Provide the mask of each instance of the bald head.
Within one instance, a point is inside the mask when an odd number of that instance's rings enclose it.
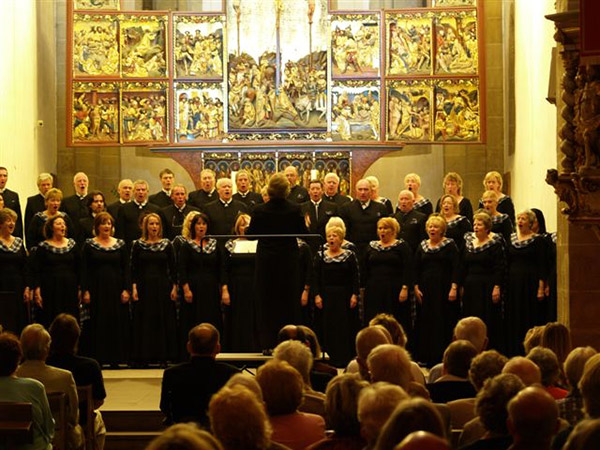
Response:
[[[530,386],[519,392],[508,404],[508,420],[507,424],[510,433],[513,437],[515,443],[528,444],[532,446],[538,443],[549,442],[557,431],[559,426],[558,415],[558,409],[555,399],[542,388]]]
[[[456,325],[454,329],[454,338],[457,340],[466,340],[475,346],[478,353],[482,352],[486,348],[488,343],[487,332],[487,328],[484,322],[480,318],[471,316],[461,319]]]
[[[188,335],[187,349],[191,356],[216,356],[220,351],[220,337],[219,332],[211,323],[202,323],[191,329]]]
[[[20,337],[20,341],[24,360],[37,360],[44,361],[47,359],[50,347],[51,339],[50,335],[42,325],[38,324],[31,324],[24,328]]]
[[[417,431],[412,433],[411,433],[403,439],[401,443],[396,446],[394,450],[449,450],[450,448],[446,440],[432,433],[424,431]]]
[[[535,384],[541,384],[541,372],[538,366],[534,362],[527,358],[519,356],[510,359],[505,365],[501,373],[510,373],[519,377],[527,387]]]

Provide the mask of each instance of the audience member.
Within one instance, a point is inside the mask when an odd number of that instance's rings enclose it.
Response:
[[[450,450],[450,446],[446,440],[432,433],[425,431],[417,431],[411,433],[403,439],[401,443],[396,446],[393,450]]]
[[[600,448],[600,419],[591,419],[589,420],[585,420],[576,426],[566,443],[563,450],[591,450]]]
[[[161,392],[160,408],[164,415],[166,423],[193,421],[203,425],[207,424],[206,410],[211,396],[221,388],[233,374],[237,373],[238,369],[228,364],[215,361],[216,356],[221,350],[219,332],[214,326],[208,323],[201,323],[190,330],[186,347],[190,355],[190,361],[168,368],[164,371]]]
[[[382,326],[377,325],[364,328],[357,333],[355,340],[355,344],[357,356],[355,360],[350,362],[346,370],[346,371],[351,373],[355,372],[359,372],[362,378],[367,381],[370,381],[369,369],[367,363],[368,356],[372,349],[382,344],[391,344],[391,337],[389,332]]]
[[[202,211],[205,204],[215,200],[218,198],[215,187],[216,177],[214,172],[210,169],[203,169],[200,174],[200,180],[201,188],[198,190],[190,192],[188,201],[190,205],[194,206]]]
[[[537,384],[541,384],[541,373],[539,367],[531,360],[521,356],[510,358],[502,370],[502,373],[511,373],[517,375],[523,382],[527,386],[531,386]]]
[[[0,401],[7,402],[30,403],[32,407],[32,440],[31,445],[17,448],[29,449],[50,450],[55,427],[45,390],[44,385],[35,379],[25,378],[18,378],[15,373],[22,355],[21,346],[17,337],[9,332],[2,333],[0,328]]]
[[[559,414],[561,418],[567,420],[572,427],[584,418],[583,411],[583,399],[578,385],[583,373],[584,367],[587,361],[596,354],[595,348],[589,347],[578,347],[572,350],[567,357],[564,363],[564,369],[569,387],[569,391],[566,397],[557,402],[559,409]]]
[[[263,396],[273,429],[272,440],[294,449],[303,449],[312,444],[321,440],[325,437],[325,421],[321,416],[313,414],[299,412],[298,410],[303,400],[303,388],[304,384],[300,373],[286,362],[275,359],[258,368],[256,378],[262,389]]]
[[[428,431],[439,437],[445,439],[445,431],[442,418],[435,406],[428,401],[421,398],[413,398],[402,402],[391,415],[382,430],[375,446],[375,450],[391,450],[405,438],[410,433],[416,431]]]
[[[361,432],[357,414],[358,404],[358,399],[361,391],[368,386],[367,382],[360,379],[359,374],[342,374],[335,377],[329,384],[326,391],[325,410],[329,427],[333,432],[333,434],[309,447],[312,450],[341,449],[352,450],[354,449],[359,450],[363,449],[366,443],[361,436]]]
[[[16,371],[16,375],[21,378],[34,378],[43,384],[47,393],[60,392],[66,394],[66,405],[67,449],[81,449],[84,443],[82,431],[79,422],[78,398],[75,381],[70,371],[46,365],[46,360],[49,354],[51,337],[41,324],[32,324],[23,329],[20,340],[23,353],[23,361]]]
[[[530,350],[537,346],[541,345],[542,334],[544,330],[544,326],[536,326],[529,329],[526,334],[523,343],[525,354],[529,353]]]
[[[153,440],[146,448],[146,450],[223,450],[222,445],[208,432],[200,429],[195,425],[190,422],[185,424],[176,424],[169,427],[158,437]]]
[[[160,191],[155,194],[150,195],[148,199],[149,202],[154,204],[161,209],[173,204],[172,193],[172,189],[175,181],[175,177],[173,172],[170,169],[166,168],[159,173],[159,177],[162,187]]]
[[[430,393],[432,401],[439,403],[443,403],[462,398],[469,398],[475,396],[475,389],[468,379],[468,374],[472,359],[477,355],[477,349],[469,341],[463,340],[456,340],[449,345],[444,353],[443,362],[442,376],[433,383],[429,383],[427,387]]]
[[[371,382],[387,382],[399,386],[408,391],[410,383],[412,379],[410,371],[410,357],[405,349],[399,346],[391,344],[382,344],[374,348],[369,354],[367,360],[367,364],[371,378]]]
[[[567,391],[557,386],[560,376],[560,366],[557,358],[553,351],[547,348],[536,346],[527,354],[527,358],[531,360],[540,368],[541,378],[541,383],[551,396],[556,400],[566,397]]]
[[[232,387],[240,385],[248,389],[255,395],[258,400],[263,401],[262,391],[259,385],[254,376],[246,373],[237,373],[231,376],[224,386],[228,387]]]
[[[17,218],[13,235],[14,235],[22,239],[24,236],[23,221],[20,201],[18,193],[6,188],[6,186],[8,179],[8,169],[5,167],[0,167],[0,194],[4,202],[4,208],[8,208],[12,210],[17,214]]]
[[[44,211],[46,206],[45,203],[45,196],[48,190],[50,190],[53,186],[53,176],[49,173],[40,173],[37,179],[38,194],[28,197],[25,212],[25,221],[24,223],[25,227],[24,231],[26,232],[29,228],[31,221],[36,213]]]
[[[508,414],[507,427],[513,438],[513,443],[508,449],[513,450],[545,450],[550,448],[552,437],[556,434],[559,425],[558,416],[558,409],[555,401],[550,394],[540,387],[526,387],[508,402]]]
[[[549,322],[544,327],[542,333],[541,340],[539,345],[548,348],[554,352],[559,362],[560,370],[560,378],[559,383],[562,387],[566,387],[568,382],[564,370],[564,363],[572,348],[571,338],[569,329],[563,324],[556,322]]]

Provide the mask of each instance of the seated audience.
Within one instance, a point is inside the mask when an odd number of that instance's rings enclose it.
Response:
[[[556,322],[549,322],[543,327],[540,345],[553,351],[558,359],[560,367],[560,378],[559,382],[562,387],[566,387],[568,382],[564,370],[564,364],[567,357],[572,349],[572,343],[569,329],[563,324]]]
[[[20,340],[23,353],[23,361],[17,370],[16,375],[21,378],[34,378],[43,384],[47,393],[61,392],[66,394],[66,407],[67,449],[81,449],[84,443],[82,430],[79,424],[79,418],[78,397],[75,382],[70,371],[46,365],[46,360],[49,354],[51,337],[41,324],[30,324],[22,331]]]
[[[480,391],[485,381],[501,373],[502,369],[507,361],[507,358],[494,350],[489,350],[481,353],[473,358],[469,371],[468,377],[476,392]],[[475,417],[475,398],[467,398],[450,401],[447,404],[450,410],[452,425],[453,429],[462,429],[465,423],[466,423]]]
[[[335,377],[329,384],[326,391],[325,411],[329,428],[333,430],[333,434],[309,447],[309,449],[314,450],[338,449],[342,448],[348,450],[359,450],[363,449],[366,443],[361,436],[360,425],[358,420],[357,411],[358,399],[361,391],[368,386],[367,382],[360,379],[359,374],[342,374]]]
[[[260,386],[256,380],[254,376],[246,373],[236,373],[226,382],[224,386],[228,387],[232,387],[240,385],[246,388],[252,392],[261,402],[263,401],[262,392]]]
[[[190,355],[190,361],[168,368],[164,371],[161,392],[160,408],[165,416],[165,423],[184,422],[192,421],[204,425],[208,423],[206,412],[210,397],[222,387],[233,374],[237,373],[238,369],[228,364],[215,361],[216,356],[221,350],[219,331],[210,323],[201,323],[190,330],[186,347]]]
[[[505,365],[502,370],[502,373],[510,373],[518,376],[523,382],[527,386],[538,384],[541,384],[541,373],[539,367],[531,360],[521,356],[517,356],[510,359]]]
[[[578,347],[572,350],[567,357],[564,363],[564,370],[569,388],[568,394],[565,398],[558,400],[559,414],[561,418],[567,420],[572,427],[583,419],[583,400],[578,385],[583,373],[584,366],[588,360],[596,354],[595,348],[589,347]]]
[[[225,450],[283,449],[288,448],[271,441],[272,429],[266,412],[264,403],[249,389],[239,384],[231,386],[225,386],[221,389],[211,398],[208,413],[213,434],[222,444]]]
[[[374,448],[382,428],[398,405],[403,401],[409,399],[408,395],[403,389],[398,386],[383,382],[378,382],[372,384],[361,391],[358,400],[358,418],[360,425],[361,435],[367,444],[365,449],[369,450]]]
[[[560,376],[560,368],[558,360],[556,356],[552,350],[540,346],[536,346],[527,354],[527,358],[533,361],[540,368],[541,376],[541,383],[551,396],[556,400],[562,399],[567,395],[567,391],[557,386]]]
[[[487,380],[477,394],[476,405],[476,417],[465,425],[459,441],[462,449],[476,450],[481,449],[506,449],[512,444],[512,438],[508,432],[506,423],[508,415],[507,410],[507,404],[518,392],[526,387],[516,375],[510,374],[500,374]]]
[[[0,328],[0,401],[7,402],[32,403],[32,443],[28,446],[23,446],[22,449],[51,450],[55,426],[43,384],[36,380],[27,378],[17,378],[16,371],[22,355],[21,346],[17,337],[9,332],[2,333]]]
[[[223,450],[221,444],[208,432],[200,429],[195,425],[190,422],[185,424],[176,424],[169,427],[158,437],[153,440],[146,448],[146,450]]]
[[[367,364],[371,378],[371,382],[379,382],[384,381],[401,387],[407,392],[411,381],[410,364],[410,357],[405,349],[396,345],[390,344],[383,344],[374,348],[369,354],[367,360]]]
[[[600,448],[600,419],[590,419],[582,422],[575,427],[564,447],[564,450],[581,450],[596,449]]]
[[[394,450],[450,450],[450,446],[446,440],[429,432],[423,431],[417,431],[411,433],[403,439],[401,443],[396,446]]]
[[[96,360],[76,355],[78,343],[81,331],[76,319],[71,315],[63,313],[57,316],[50,326],[49,330],[51,338],[50,355],[46,361],[48,365],[71,371],[77,387],[81,387],[91,385],[93,402],[94,415],[94,432],[96,449],[103,449],[106,430],[99,409],[104,402],[106,395],[103,378],[99,364]],[[80,424],[85,425],[87,418],[83,411],[80,411]]]
[[[525,354],[529,353],[530,350],[537,346],[541,345],[542,334],[544,330],[544,326],[536,326],[529,329],[526,334],[523,343]]]
[[[304,394],[303,390],[304,384],[301,374],[285,361],[275,359],[259,367],[256,378],[262,390],[264,400],[273,430],[272,440],[291,448],[301,450],[312,444],[321,440],[325,437],[325,421],[320,415],[299,412],[298,410],[303,400]]]
[[[429,383],[427,387],[430,393],[432,401],[439,403],[443,403],[462,398],[469,398],[475,396],[475,390],[467,378],[472,359],[477,355],[477,350],[469,341],[463,340],[458,340],[451,343],[444,353],[443,362],[442,376],[433,383]]]
[[[508,404],[508,414],[507,427],[513,438],[513,444],[508,448],[512,450],[549,450],[552,439],[559,427],[558,410],[556,403],[550,394],[540,387],[527,387],[519,392]]]
[[[470,342],[474,345],[478,353],[480,353],[486,349],[488,344],[487,327],[483,321],[478,317],[465,317],[456,323],[453,333],[453,340],[466,340]],[[442,368],[443,364],[439,363],[430,370],[429,375],[428,382],[431,383],[435,382],[442,374]]]
[[[445,431],[442,418],[435,406],[426,400],[419,398],[414,398],[401,402],[400,404],[392,414],[384,426],[377,441],[375,450],[391,450],[405,438],[410,433],[416,431],[428,431],[439,437],[445,439]]]
[[[350,373],[359,372],[363,380],[370,381],[370,376],[367,361],[368,356],[372,349],[381,344],[391,344],[391,337],[389,332],[382,326],[377,325],[364,328],[357,333],[355,340],[355,346],[357,355],[356,359],[348,364],[346,371]]]

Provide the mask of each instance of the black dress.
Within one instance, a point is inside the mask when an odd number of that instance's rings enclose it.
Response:
[[[465,217],[470,221],[472,220],[473,216],[473,210],[472,205],[469,199],[465,197],[458,203],[459,209],[458,214]],[[441,198],[437,200],[435,212],[441,212]]]
[[[447,238],[436,247],[430,247],[428,240],[423,240],[417,250],[414,263],[415,271],[415,281],[423,295],[417,324],[418,338],[418,359],[431,367],[442,359],[443,352],[452,339],[452,331],[459,317],[460,309],[460,304],[458,299],[452,302],[448,298],[452,283],[458,283],[459,267],[459,250],[452,239]]]
[[[35,214],[32,219],[26,234],[27,238],[27,247],[30,251],[40,243],[46,239],[43,233],[43,229],[45,224],[49,218],[45,211],[43,211]],[[70,217],[66,213],[59,211],[58,213],[64,220],[67,227],[67,235],[72,238],[76,238],[76,231],[73,223]]]
[[[513,202],[510,196],[505,195],[498,199],[497,211],[503,214],[507,214],[510,220],[512,227],[515,223],[515,211]],[[483,208],[483,202],[480,198],[478,208]]]
[[[323,345],[329,355],[331,364],[337,367],[345,367],[355,354],[354,340],[358,327],[358,305],[350,309],[350,301],[352,294],[356,295],[358,300],[359,289],[358,264],[355,254],[349,250],[343,250],[339,256],[331,257],[320,251],[315,258],[315,266],[314,289],[315,295],[320,295],[323,302],[324,341]]]
[[[36,321],[48,326],[59,313],[68,313],[79,319],[79,303],[78,296],[80,265],[80,256],[74,239],[68,239],[67,245],[63,247],[55,247],[44,241],[37,246],[33,256],[34,266],[34,284],[36,288],[40,287],[43,304],[41,309],[36,310]]]
[[[461,285],[464,289],[462,300],[463,316],[475,316],[480,318],[487,324],[490,348],[501,349],[504,343],[502,325],[502,305],[500,301],[496,304],[492,300],[492,292],[495,285],[500,286],[502,295],[502,284],[505,268],[505,256],[503,240],[500,235],[495,234],[483,246],[475,247],[474,243],[476,238],[473,232],[465,234],[465,246],[462,253],[461,266]]]
[[[388,198],[383,197],[379,197],[376,201],[384,205],[385,209],[386,207],[387,215],[389,216],[393,215],[394,211],[393,210],[393,206],[391,202]]]
[[[102,364],[106,363],[115,364],[128,362],[131,338],[130,334],[129,303],[122,304],[121,299],[122,290],[130,290],[129,260],[125,242],[119,239],[111,247],[103,247],[93,239],[87,239],[82,250],[82,292],[90,291],[90,308],[89,333],[92,338],[91,355]]]
[[[462,252],[465,243],[464,238],[465,234],[472,230],[472,226],[470,220],[465,217],[466,216],[459,216],[447,222],[447,228],[445,233],[446,237],[453,239],[459,250]]]
[[[28,323],[27,312],[27,306],[24,302],[23,296],[25,287],[29,285],[30,281],[28,278],[28,263],[23,241],[21,238],[15,237],[13,243],[8,247],[0,242],[0,289],[0,315],[4,329],[19,335],[22,329]]]
[[[220,283],[223,277],[223,263],[221,254],[215,239],[208,238],[204,247],[192,240],[184,241],[179,251],[178,266],[178,279],[181,286],[188,284],[193,296],[191,304],[182,299],[180,310],[181,331],[185,337],[190,329],[201,323],[207,322],[213,324],[222,334],[223,328],[221,305]]]
[[[415,202],[413,206],[413,209],[421,213],[426,215],[428,218],[433,212],[433,206],[430,200],[426,198],[422,198],[421,200]]]
[[[256,304],[256,296],[253,288],[256,259],[256,253],[236,253],[236,240],[226,241],[224,254],[225,260],[225,275],[224,284],[227,284],[231,302],[226,328],[229,336],[230,350],[234,352],[255,352],[260,350],[257,340],[256,331],[256,318],[255,314]]]
[[[369,321],[379,313],[386,313],[394,315],[407,332],[412,329],[410,300],[399,303],[399,295],[403,285],[410,286],[411,282],[412,252],[409,245],[404,240],[400,239],[388,247],[384,247],[377,241],[371,241],[365,257],[365,322]]]
[[[138,363],[159,362],[163,363],[169,360],[174,360],[176,353],[176,326],[175,303],[170,298],[171,289],[176,279],[174,256],[172,245],[166,238],[154,243],[148,243],[140,239],[133,241],[131,253],[131,271],[132,283],[136,284],[139,301],[132,301],[133,323],[132,349],[131,356],[132,361]]]
[[[513,233],[513,227],[509,217],[507,214],[502,214],[496,215],[491,217],[492,221],[492,226],[491,231],[501,235],[506,243],[510,242],[512,231]]]
[[[506,309],[508,326],[509,348],[510,355],[518,354],[522,352],[521,344],[528,329],[536,325],[543,325],[545,321],[545,302],[537,299],[539,281],[545,279],[546,271],[546,262],[544,258],[544,241],[542,236],[536,235],[523,241],[519,241],[516,233],[513,233],[508,249],[509,260],[508,279],[508,297]]]

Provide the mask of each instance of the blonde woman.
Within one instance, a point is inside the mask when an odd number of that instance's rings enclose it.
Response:
[[[483,207],[489,214],[492,220],[492,232],[502,235],[507,245],[510,241],[511,235],[513,231],[512,223],[508,214],[505,214],[498,211],[498,195],[495,191],[489,190],[484,192],[480,201],[483,205]]]
[[[500,213],[507,214],[514,227],[515,221],[515,211],[512,199],[507,195],[502,192],[503,182],[501,174],[496,171],[490,171],[485,176],[483,182],[484,189],[487,191],[493,191],[497,194],[498,200],[498,204],[497,208]],[[483,198],[479,202],[479,208],[484,207]]]
[[[410,173],[405,176],[404,180],[405,188],[413,193],[414,197],[414,203],[413,208],[417,211],[422,213],[429,217],[429,215],[433,213],[433,206],[430,200],[419,194],[419,190],[421,186],[421,179],[419,175],[415,173]]]
[[[65,213],[59,210],[63,197],[62,191],[53,187],[47,191],[44,198],[45,204],[45,210],[37,213],[32,218],[27,231],[27,248],[30,250],[35,247],[41,242],[45,240],[44,232],[43,232],[45,223],[51,218],[58,216],[63,217],[68,231],[72,233],[74,229],[73,223],[70,217]]]
[[[443,184],[444,194],[449,194],[455,196],[459,208],[457,213],[469,219],[473,216],[473,209],[470,200],[462,195],[463,187],[463,181],[461,176],[455,172],[448,172],[443,179]],[[441,198],[436,205],[436,212],[440,212],[441,206]]]
[[[458,248],[462,251],[465,242],[464,238],[464,234],[473,230],[471,223],[465,216],[458,214],[459,208],[455,197],[450,194],[445,194],[440,198],[441,209],[440,213],[446,222],[446,229],[445,236],[454,240]]]

